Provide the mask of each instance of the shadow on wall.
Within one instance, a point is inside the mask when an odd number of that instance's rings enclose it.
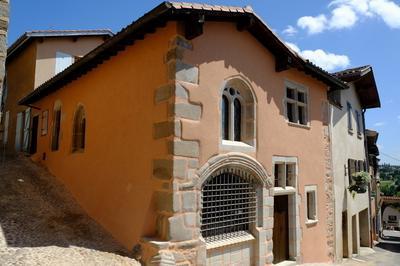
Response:
[[[134,255],[120,245],[99,225],[84,213],[64,187],[44,169],[22,157],[16,158],[10,157],[0,164],[0,248],[15,247],[37,247],[52,246],[65,247],[74,246],[87,248],[100,251],[113,253],[124,256]]]

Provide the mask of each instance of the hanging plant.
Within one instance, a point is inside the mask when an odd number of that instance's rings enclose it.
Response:
[[[364,193],[368,190],[367,189],[369,182],[370,184],[371,178],[368,172],[362,171],[361,171],[353,174],[352,177],[353,182],[352,183],[349,187],[349,191],[352,192],[352,193],[354,199],[355,193]]]

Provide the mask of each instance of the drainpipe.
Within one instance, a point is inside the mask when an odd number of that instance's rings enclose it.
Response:
[[[370,241],[370,246],[372,249],[373,245],[373,232],[372,228],[373,224],[372,214],[371,207],[372,209],[371,198],[371,181],[368,185],[368,200],[369,212],[368,210],[369,216],[369,231],[370,237],[369,235]],[[369,174],[369,161],[368,150],[366,134],[365,119],[365,114],[366,110],[367,109],[363,108],[362,113],[363,126],[364,144],[365,153],[366,163],[366,168]]]

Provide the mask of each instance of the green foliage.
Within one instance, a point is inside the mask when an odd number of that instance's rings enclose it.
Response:
[[[367,187],[371,180],[371,178],[368,172],[362,171],[353,173],[352,178],[353,181],[349,188],[350,193],[351,191],[354,199],[355,195],[354,193],[364,193],[367,191]]]
[[[386,196],[400,196],[400,166],[396,166],[387,164],[384,164],[379,166],[380,178],[381,178],[380,189],[382,193]]]

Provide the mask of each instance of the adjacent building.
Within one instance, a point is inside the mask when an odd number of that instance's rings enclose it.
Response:
[[[36,148],[33,141],[31,146],[31,138],[36,139],[37,135],[31,135],[31,131],[35,134],[42,134],[41,132],[37,133],[37,125],[38,121],[31,119],[31,113],[35,106],[19,106],[17,102],[20,98],[29,93],[55,75],[59,73],[76,61],[111,37],[112,33],[108,30],[88,30],[56,31],[52,30],[50,31],[36,31],[26,32],[9,47],[7,53],[6,67],[7,71],[7,80],[2,95],[2,104],[1,109],[3,116],[2,123],[2,142],[4,146],[1,152],[13,153],[22,151],[30,153],[34,153]]]
[[[371,223],[372,239],[374,241],[379,241],[379,235],[382,230],[382,224],[381,201],[382,203],[380,186],[379,163],[379,148],[377,144],[379,133],[375,131],[367,129],[365,135],[366,133],[367,146],[369,165],[369,172],[372,178],[371,181]]]
[[[349,89],[330,91],[329,98],[331,103],[330,118],[332,159],[334,178],[335,210],[335,252],[337,261],[341,261],[343,257],[351,257],[355,254],[359,254],[360,247],[364,246],[367,247],[371,246],[371,235],[370,228],[371,224],[370,193],[370,188],[364,193],[349,192],[349,188],[353,183],[353,174],[357,172],[364,171],[368,172],[369,167],[366,146],[366,140],[364,116],[367,109],[380,107],[380,101],[371,65],[350,69],[333,74],[349,85]]]
[[[0,96],[3,89],[3,85],[5,76],[5,61],[7,53],[7,47],[6,43],[7,37],[7,33],[9,18],[9,1],[7,0],[0,0]]]
[[[289,49],[250,8],[164,2],[91,52],[20,100],[21,108],[32,107],[31,119],[36,126],[32,128],[33,159],[41,163],[62,180],[85,210],[127,247],[142,250],[142,260],[145,264],[180,265],[261,265],[290,261],[299,262],[332,262],[334,258],[334,201],[330,134],[328,93],[332,91],[354,92],[343,81],[308,62]],[[365,154],[358,154],[345,156],[365,161]],[[362,105],[354,95],[354,107],[361,111]],[[355,127],[352,136],[362,143]]]

